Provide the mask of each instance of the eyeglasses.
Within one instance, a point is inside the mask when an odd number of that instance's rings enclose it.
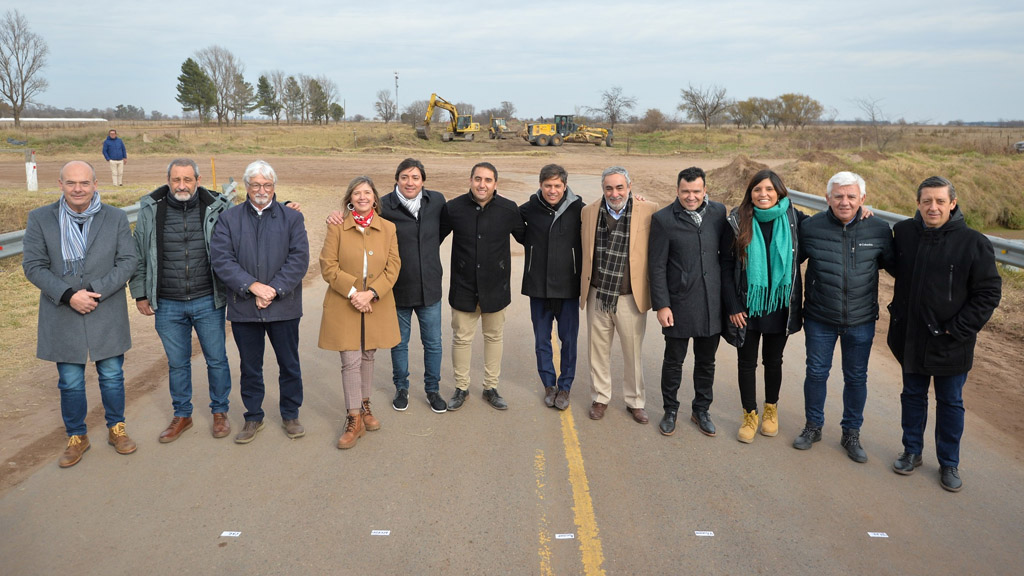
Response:
[[[246,186],[254,191],[260,191],[261,189],[267,192],[272,192],[276,184],[267,182],[262,184],[258,183],[250,183]]]

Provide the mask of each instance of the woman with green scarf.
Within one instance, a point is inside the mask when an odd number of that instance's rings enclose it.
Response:
[[[755,380],[759,344],[764,370],[764,408],[760,434],[775,437],[778,433],[777,403],[781,386],[783,352],[789,334],[800,330],[802,322],[801,309],[801,282],[798,259],[798,223],[807,216],[791,206],[786,187],[779,176],[771,170],[762,170],[753,176],[740,203],[729,215],[730,231],[733,235],[732,250],[722,256],[723,305],[728,316],[726,340],[738,347],[738,379],[744,415],[737,437],[740,442],[752,443],[759,426]]]

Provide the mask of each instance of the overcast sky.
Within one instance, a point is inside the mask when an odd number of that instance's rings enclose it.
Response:
[[[376,91],[394,88],[394,71],[399,73],[398,106],[437,93],[448,100],[473,104],[478,110],[513,101],[520,117],[549,116],[599,104],[601,92],[615,85],[637,98],[636,115],[652,107],[674,116],[681,89],[689,84],[725,86],[731,98],[774,97],[791,91],[807,94],[851,121],[861,114],[854,99],[879,98],[887,116],[915,121],[1024,119],[1024,1],[864,0],[857,2],[603,1],[426,2],[409,0],[365,2],[310,0],[229,2],[186,0],[167,2],[51,0],[19,6],[33,31],[44,37],[51,49],[45,74],[51,85],[37,100],[52,106],[85,109],[129,104],[168,114],[181,114],[174,87],[183,61],[202,48],[218,43],[245,63],[247,80],[255,84],[260,74],[273,69],[330,77],[337,83],[349,114],[372,116]]]

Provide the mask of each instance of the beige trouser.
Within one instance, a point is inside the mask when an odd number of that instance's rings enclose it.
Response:
[[[124,160],[110,160],[109,163],[111,168],[113,185],[118,186],[122,186],[123,180]]]
[[[503,351],[503,329],[505,321],[505,309],[492,313],[481,313],[478,306],[474,312],[465,312],[452,309],[452,325],[453,335],[452,358],[455,384],[458,389],[467,390],[470,383],[470,371],[472,355],[472,343],[476,333],[476,320],[480,318],[484,341],[484,379],[483,386],[485,390],[497,387],[499,381]]]
[[[596,295],[596,289],[591,288],[586,303],[589,340],[589,359],[591,370],[592,401],[608,404],[611,398],[612,390],[610,367],[611,346],[615,333],[619,336],[624,362],[623,394],[626,405],[631,408],[645,408],[645,393],[642,356],[642,348],[646,325],[647,315],[639,311],[632,295],[619,296],[615,314],[602,311]]]
[[[372,390],[372,384],[374,365],[374,357],[376,349],[359,351],[341,351],[343,392],[347,411],[361,410],[363,398],[369,398]]]

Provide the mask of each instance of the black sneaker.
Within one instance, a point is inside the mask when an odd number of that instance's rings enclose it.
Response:
[[[951,492],[959,492],[961,489],[963,484],[960,478],[957,467],[941,466],[940,477],[941,484],[944,489]]]
[[[455,411],[461,408],[468,395],[468,391],[459,389],[457,388],[447,404],[447,409],[451,411]]]
[[[429,404],[433,412],[438,413],[444,413],[448,410],[448,405],[438,392],[427,392],[426,396]]]
[[[500,410],[506,410],[508,407],[504,399],[501,397],[496,388],[483,391],[483,397],[493,408]]]
[[[922,465],[922,456],[919,454],[911,454],[903,451],[893,463],[893,468],[896,473],[903,475],[908,475],[913,474],[916,468]]]
[[[705,410],[694,412],[691,413],[691,420],[697,425],[701,433],[712,438],[716,435],[716,429],[710,417],[709,412]]]
[[[813,444],[822,440],[821,427],[807,423],[799,436],[793,441],[793,447],[799,450],[807,450],[811,448]]]
[[[395,396],[392,403],[393,407],[396,411],[405,411],[408,407],[408,389],[397,389]]]
[[[841,441],[841,445],[845,448],[850,459],[859,463],[865,463],[868,459],[867,454],[860,444],[859,435],[859,430],[853,429],[845,429],[844,427]]]

